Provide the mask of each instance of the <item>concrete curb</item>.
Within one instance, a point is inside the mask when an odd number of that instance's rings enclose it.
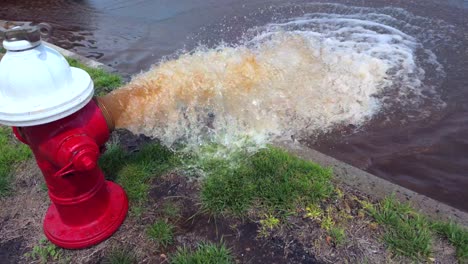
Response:
[[[286,149],[289,153],[294,154],[302,158],[333,169],[336,178],[345,184],[355,189],[367,194],[377,199],[382,199],[393,194],[401,201],[409,201],[414,208],[431,217],[438,220],[450,221],[450,220],[468,227],[468,213],[462,211],[423,195],[410,190],[401,186],[395,184],[371,174],[312,149],[308,148],[297,143],[280,142],[276,142],[275,145]]]
[[[62,48],[53,44],[43,41],[42,41],[45,45],[54,49],[61,53],[63,56],[78,60],[78,61],[87,66],[93,68],[99,68],[111,73],[117,73],[119,72],[115,69],[111,67],[99,62],[85,57],[77,54],[68,50]]]

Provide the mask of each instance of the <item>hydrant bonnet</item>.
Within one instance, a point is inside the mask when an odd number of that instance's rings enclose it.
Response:
[[[93,83],[88,73],[80,69],[71,67],[62,55],[53,49],[41,43],[39,32],[40,28],[35,26],[18,27],[8,30],[5,34],[3,44],[7,51],[0,63],[0,124],[19,127],[39,125],[49,123],[70,115],[81,109],[92,99],[94,92]]]

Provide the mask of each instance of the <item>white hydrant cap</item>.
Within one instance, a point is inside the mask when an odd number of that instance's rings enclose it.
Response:
[[[42,44],[40,39],[39,28],[28,27],[26,28],[15,28],[6,32],[3,45],[7,51],[0,63],[0,124],[19,127],[39,125],[52,122],[73,114],[82,108],[92,99],[94,92],[94,86],[89,74],[80,69],[71,67],[62,55],[55,50]]]

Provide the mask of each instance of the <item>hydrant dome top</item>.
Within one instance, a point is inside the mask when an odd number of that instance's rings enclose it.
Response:
[[[0,62],[0,124],[19,127],[39,125],[52,122],[70,115],[81,109],[92,99],[94,92],[94,86],[89,74],[78,68],[70,67],[68,63],[60,53],[40,42],[32,43],[30,47],[25,44],[25,40],[10,41],[5,40],[3,44],[8,51]]]

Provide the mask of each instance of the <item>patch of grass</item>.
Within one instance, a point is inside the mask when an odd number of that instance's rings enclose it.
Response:
[[[270,147],[260,151],[253,155],[246,153],[236,156],[235,167],[231,161],[222,158],[206,160],[202,165],[202,169],[208,174],[202,185],[201,198],[203,208],[213,214],[230,213],[243,216],[254,203],[278,215],[285,215],[293,212],[296,207],[315,203],[331,196],[335,190],[331,182],[332,174],[331,170],[323,168],[316,164],[297,158],[278,148]]]
[[[142,206],[132,206],[130,209],[130,215],[137,218],[141,218],[141,217],[145,211],[145,208]]]
[[[452,222],[436,222],[432,224],[432,229],[436,231],[439,234],[448,239],[449,242],[456,248],[457,256],[461,263],[468,263],[468,230]]]
[[[107,179],[111,180],[115,180],[119,171],[125,166],[128,159],[129,154],[125,152],[123,148],[119,145],[115,143],[111,143],[106,145],[107,149],[104,154],[100,157],[99,161],[99,165],[105,174]]]
[[[100,96],[110,92],[115,89],[122,85],[122,80],[120,75],[112,74],[107,72],[102,69],[89,67],[81,63],[77,60],[72,58],[66,58],[70,66],[80,68],[86,71],[90,75],[94,82],[95,91],[97,96]]]
[[[62,250],[44,238],[39,241],[38,245],[34,246],[31,252],[25,254],[26,258],[38,261],[43,264],[48,263],[50,262],[48,261],[59,261],[62,257]]]
[[[346,235],[345,236],[345,231],[344,229],[339,227],[334,226],[330,228],[328,233],[333,240],[333,242],[337,245],[338,245],[344,242]]]
[[[173,202],[165,202],[162,206],[161,210],[161,214],[169,219],[178,219],[181,215],[181,210],[178,204],[177,204]]]
[[[6,53],[6,49],[5,49],[2,47],[0,47],[0,54],[2,54]]]
[[[175,166],[178,162],[177,156],[167,148],[157,143],[151,143],[144,146],[137,153],[128,153],[118,145],[114,144],[109,145],[107,151],[101,156],[99,164],[109,180],[114,180],[122,186],[126,191],[130,201],[138,203],[147,200],[150,185],[150,181],[155,177],[159,176]]]
[[[175,227],[171,224],[167,222],[162,220],[158,220],[152,225],[148,228],[147,233],[151,240],[155,241],[158,246],[166,247],[171,244],[173,243],[173,235],[174,229]]]
[[[148,182],[152,175],[148,172],[143,164],[128,164],[119,171],[117,180],[115,181],[118,183],[124,188],[130,201],[135,201],[142,202],[147,199],[150,188],[149,182]]]
[[[175,254],[170,260],[170,264],[229,264],[234,263],[230,250],[226,248],[225,244],[217,245],[209,243],[201,243],[196,249],[195,251],[188,250],[187,248],[179,248]]]
[[[138,262],[135,255],[134,254],[131,250],[117,248],[113,248],[104,259],[103,263],[108,264],[134,264],[138,263]]]
[[[17,142],[12,133],[11,128],[0,126],[0,197],[6,196],[10,193],[11,189],[11,183],[13,178],[12,173],[16,164],[19,162],[29,159],[31,156],[31,152],[27,146],[21,143]]]
[[[406,256],[415,259],[421,259],[428,258],[432,252],[432,234],[429,221],[424,217],[413,210],[409,204],[401,203],[393,196],[390,196],[383,200],[375,206],[366,205],[367,209],[377,222],[385,226],[387,231],[384,235],[384,240],[387,245],[394,253]]]

